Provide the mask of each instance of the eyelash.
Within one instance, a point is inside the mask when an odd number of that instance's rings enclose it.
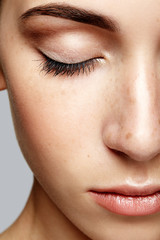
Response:
[[[43,55],[45,59],[41,64],[42,68],[42,71],[45,71],[47,75],[48,74],[53,73],[53,76],[63,75],[68,77],[72,77],[76,72],[79,75],[82,71],[83,75],[85,72],[87,75],[88,71],[89,73],[94,70],[95,63],[99,61],[100,58],[95,58],[87,60],[82,62],[74,63],[70,64],[56,61],[43,54]]]

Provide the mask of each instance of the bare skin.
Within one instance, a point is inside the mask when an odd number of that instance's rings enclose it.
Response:
[[[41,0],[5,0],[1,9],[0,26],[0,90],[7,89],[17,138],[23,154],[35,177],[33,188],[24,211],[12,226],[0,236],[0,240],[49,240],[53,239],[66,240],[160,240],[160,213],[151,215],[134,217],[115,214],[97,205],[87,192],[95,188],[105,188],[125,184],[143,187],[148,184],[160,184],[160,0],[131,0],[123,1],[117,0],[116,4],[111,0],[67,0],[62,1],[70,6],[89,11],[100,16],[109,16],[115,23],[106,30],[103,24],[96,26],[59,17],[42,15],[23,18],[20,16],[30,9],[47,4],[51,4],[51,1]],[[71,75],[73,69],[67,73],[54,75],[55,71],[50,71],[44,64],[44,55],[57,62],[63,62],[69,65],[94,59],[94,65],[89,61],[84,73],[82,67]],[[57,67],[57,73],[61,69]],[[53,0],[52,4],[58,3]]]

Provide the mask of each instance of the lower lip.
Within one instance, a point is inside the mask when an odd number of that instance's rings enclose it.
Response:
[[[90,192],[91,195],[96,202],[97,204],[114,213],[122,215],[131,216],[143,216],[152,214],[156,213],[160,211],[160,192],[157,192],[151,195],[141,196],[128,196],[115,193],[108,193]]]

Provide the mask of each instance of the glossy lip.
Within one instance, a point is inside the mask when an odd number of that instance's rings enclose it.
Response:
[[[131,216],[143,216],[153,214],[159,212],[160,212],[160,186],[155,185],[151,185],[143,187],[138,187],[126,185],[122,185],[116,187],[104,189],[96,189],[89,191],[90,194],[97,204],[110,211],[117,214]]]
[[[160,190],[160,185],[151,185],[140,187],[131,186],[127,185],[119,185],[121,186],[117,186],[110,188],[106,188],[92,189],[91,192],[104,193],[115,193],[131,196],[141,196],[150,195],[156,192],[159,192]]]

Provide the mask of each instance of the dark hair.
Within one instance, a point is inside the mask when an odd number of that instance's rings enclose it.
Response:
[[[2,4],[2,0],[0,0],[0,11],[1,13]]]

